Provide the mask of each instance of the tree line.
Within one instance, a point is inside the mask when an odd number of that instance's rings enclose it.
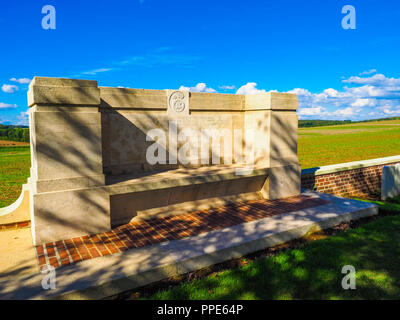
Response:
[[[340,125],[353,123],[359,123],[372,122],[381,121],[396,120],[400,120],[400,117],[391,117],[387,118],[382,118],[366,120],[359,121],[343,120],[299,120],[298,125],[298,127],[314,127],[325,126]]]
[[[5,140],[23,142],[28,142],[30,141],[29,134],[29,128],[20,126],[4,125],[0,125],[0,140]]]

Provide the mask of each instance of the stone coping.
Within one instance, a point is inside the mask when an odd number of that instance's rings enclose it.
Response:
[[[398,156],[394,156],[374,159],[358,161],[351,162],[331,165],[326,166],[303,169],[301,173],[302,176],[311,175],[322,175],[339,172],[351,170],[379,165],[383,165],[400,162],[400,155],[396,155]]]
[[[39,77],[34,77],[29,86],[28,97],[28,106],[32,107],[36,105],[61,106],[84,106],[109,107],[117,109],[167,110],[167,90],[157,90],[125,88],[102,87],[98,85],[97,81],[59,78]],[[256,111],[265,110],[288,111],[296,111],[298,108],[298,100],[296,95],[291,93],[271,92],[244,95],[216,93],[206,93],[190,92],[189,98],[191,111],[231,111]]]

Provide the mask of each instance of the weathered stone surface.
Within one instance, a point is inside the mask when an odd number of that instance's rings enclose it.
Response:
[[[382,186],[381,195],[383,200],[385,200],[389,198],[395,197],[400,195],[400,164],[394,164],[396,165],[385,166],[383,167],[382,176]]]
[[[98,106],[100,102],[100,91],[97,85],[97,81],[83,80],[62,79],[41,77],[35,77],[29,85],[28,98],[28,106],[43,104],[53,104],[76,105],[93,105]]]

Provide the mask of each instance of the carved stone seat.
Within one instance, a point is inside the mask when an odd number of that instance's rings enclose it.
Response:
[[[296,95],[276,92],[245,95],[198,93],[176,90],[147,90],[97,87],[97,81],[35,77],[30,85],[28,96],[30,123],[32,162],[29,193],[33,237],[35,245],[110,230],[112,226],[128,222],[132,219],[145,219],[156,214],[173,214],[241,200],[247,198],[279,199],[300,194],[300,168],[297,155],[297,114],[298,101]],[[189,149],[188,164],[182,162],[182,149],[186,144]],[[181,138],[190,138],[187,143]],[[181,135],[189,130],[191,134]],[[216,140],[223,143],[215,145]]]
[[[263,188],[268,176],[269,168],[254,168],[254,170],[237,165],[221,165],[215,166],[187,169],[180,169],[142,174],[133,174],[113,176],[106,179],[110,196],[111,214],[111,226],[128,223],[133,219],[145,219],[157,215],[165,215],[185,213],[189,211],[209,208],[240,200],[263,198],[262,194]],[[242,170],[245,175],[238,175]]]

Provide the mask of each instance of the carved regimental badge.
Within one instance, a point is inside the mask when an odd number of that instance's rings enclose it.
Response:
[[[168,115],[175,116],[185,115],[189,115],[189,93],[188,91],[178,90],[167,90],[168,106]]]

